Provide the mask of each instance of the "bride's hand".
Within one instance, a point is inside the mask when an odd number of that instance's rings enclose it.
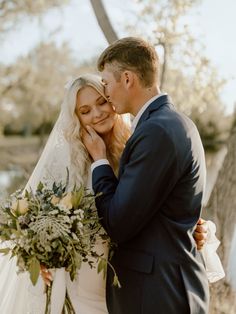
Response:
[[[86,126],[86,129],[81,129],[81,137],[84,144],[94,161],[101,159],[107,159],[106,152],[106,148],[105,144],[103,140],[96,132],[92,127],[88,126]]]
[[[44,282],[47,286],[50,286],[52,281],[52,275],[45,266],[41,265],[40,264],[41,274],[42,278]]]
[[[194,237],[197,247],[198,250],[201,250],[205,244],[207,239],[208,229],[208,227],[205,220],[201,218],[199,219],[194,232]]]

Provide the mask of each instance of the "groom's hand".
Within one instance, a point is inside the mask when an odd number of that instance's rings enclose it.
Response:
[[[194,232],[194,237],[197,247],[198,250],[201,250],[205,244],[207,239],[208,231],[208,227],[205,220],[201,218],[199,219]]]
[[[89,153],[94,161],[101,159],[107,159],[106,152],[106,148],[105,144],[103,140],[96,132],[92,127],[88,126],[87,125],[85,130],[84,127],[81,131],[81,137],[84,144]]]

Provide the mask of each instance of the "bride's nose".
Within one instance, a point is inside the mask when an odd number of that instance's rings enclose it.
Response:
[[[98,118],[102,116],[102,112],[99,108],[95,108],[94,111],[94,117]]]

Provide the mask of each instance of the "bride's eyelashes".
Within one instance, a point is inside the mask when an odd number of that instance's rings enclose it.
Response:
[[[80,112],[80,114],[85,115],[89,113],[91,111],[88,111],[84,112]]]
[[[103,102],[98,105],[102,106],[108,103],[105,99]]]
[[[80,111],[81,116],[82,115],[85,115],[91,112],[91,110],[87,110],[85,111]],[[101,107],[107,104],[108,103],[106,100],[104,101],[97,105]]]
[[[90,110],[89,106],[82,106],[85,108],[81,108],[79,111],[79,114],[84,115],[85,115],[91,112],[91,108]]]

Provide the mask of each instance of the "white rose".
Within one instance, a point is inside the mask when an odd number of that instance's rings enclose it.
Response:
[[[16,201],[12,203],[12,209],[13,213],[23,215],[29,210],[29,205],[27,200],[25,199],[21,199]]]
[[[53,194],[53,198],[52,196],[50,203],[51,202],[52,205],[56,205],[60,202],[60,198],[59,198],[54,195]]]
[[[72,193],[70,192],[68,193],[60,200],[59,204],[64,206],[68,209],[72,209],[73,208],[72,199]]]

